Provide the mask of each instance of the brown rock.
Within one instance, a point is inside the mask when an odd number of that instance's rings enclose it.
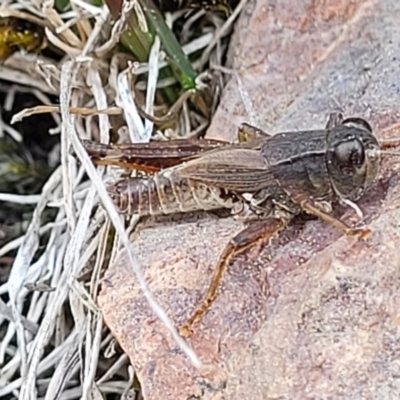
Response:
[[[400,396],[400,311],[400,177],[396,158],[384,159],[380,180],[359,203],[364,212],[364,223],[374,232],[368,241],[363,242],[343,236],[333,228],[318,220],[296,221],[259,254],[254,249],[236,258],[225,275],[218,298],[188,341],[203,362],[216,365],[216,371],[203,375],[193,368],[150,309],[138,287],[124,252],[106,274],[99,300],[106,322],[129,357],[141,380],[145,399],[394,399]],[[400,26],[398,22],[400,3],[394,0],[368,1],[260,1],[247,8],[238,25],[231,53],[234,67],[243,71],[242,78],[253,102],[260,126],[272,131],[323,127],[328,113],[342,110],[346,116],[359,116],[369,120],[379,135],[399,119],[400,89]],[[233,220],[205,216],[198,220],[186,218],[179,222],[157,224],[140,231],[134,243],[151,289],[177,327],[189,316],[205,292],[218,256],[227,242],[242,226]],[[220,109],[210,129],[209,136],[228,139],[233,137],[238,123],[247,120],[236,83],[233,79],[227,87]],[[349,210],[338,213],[347,221],[354,221],[354,214]]]

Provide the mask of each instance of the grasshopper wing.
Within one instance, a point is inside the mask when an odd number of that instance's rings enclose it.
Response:
[[[98,165],[109,165],[116,166],[130,170],[138,170],[146,172],[155,172],[159,170],[177,165],[184,161],[199,157],[205,152],[228,145],[228,143],[214,140],[198,139],[179,139],[164,142],[156,141],[148,143],[126,144],[119,144],[109,145],[87,141],[83,141],[84,147],[94,162]]]
[[[183,178],[201,181],[209,185],[218,187],[233,191],[242,192],[255,191],[269,186],[275,182],[267,161],[258,150],[238,148],[232,148],[214,150],[206,153],[198,158],[187,162],[179,166],[177,172]]]

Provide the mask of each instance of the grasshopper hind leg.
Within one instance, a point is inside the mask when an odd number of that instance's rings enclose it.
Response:
[[[290,220],[272,218],[256,221],[241,231],[234,237],[230,241],[225,248],[219,259],[218,263],[215,269],[211,282],[205,295],[202,301],[188,320],[181,326],[180,331],[181,336],[188,337],[192,332],[193,325],[200,322],[216,298],[218,289],[223,275],[232,257],[236,256],[255,244],[259,242],[266,242],[275,234],[287,225]]]

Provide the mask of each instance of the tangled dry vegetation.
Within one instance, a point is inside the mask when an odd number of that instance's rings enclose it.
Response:
[[[163,15],[151,1],[125,1],[118,19],[119,1],[91,2],[85,0],[55,1],[3,0],[0,7],[3,62],[0,66],[1,113],[15,109],[15,103],[22,93],[36,99],[34,108],[29,102],[9,120],[0,120],[0,139],[19,149],[27,144],[25,138],[13,124],[20,120],[29,136],[36,137],[45,126],[32,124],[32,116],[39,115],[38,122],[51,115],[52,127],[42,144],[42,162],[35,161],[29,147],[20,161],[15,150],[1,152],[0,207],[8,210],[18,206],[22,220],[18,222],[19,229],[8,231],[1,212],[0,287],[0,397],[10,399],[136,398],[140,392],[134,371],[104,324],[96,303],[103,272],[121,246],[128,247],[133,269],[145,291],[145,285],[124,225],[107,194],[104,184],[122,172],[93,166],[79,139],[88,139],[107,143],[111,140],[141,142],[179,137],[195,137],[203,135],[216,106],[223,81],[221,70],[232,24],[246,1],[232,5],[233,11],[227,14],[228,5],[223,2],[211,5],[211,11],[203,5],[172,4],[173,13],[170,4],[158,3]],[[13,46],[5,42],[7,35],[18,29],[18,20],[28,25],[32,35]],[[165,322],[184,350],[197,363],[196,357],[177,336],[172,326],[147,291],[154,310]],[[25,172],[29,185],[16,189]],[[18,159],[20,168],[12,169],[10,159]]]

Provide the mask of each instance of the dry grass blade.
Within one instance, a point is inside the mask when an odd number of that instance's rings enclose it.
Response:
[[[145,280],[139,266],[135,255],[133,251],[132,246],[115,208],[107,192],[105,187],[97,173],[90,159],[79,140],[74,136],[72,139],[72,144],[76,153],[87,172],[95,187],[102,203],[107,212],[110,219],[120,237],[122,243],[128,252],[129,260],[143,292],[155,313],[164,323],[174,339],[180,347],[188,356],[192,362],[197,368],[201,368],[202,364],[193,351],[179,335],[172,323],[168,318],[162,308],[158,305]]]
[[[57,183],[61,171],[57,170],[50,180],[46,184],[43,190],[41,198],[35,210],[33,218],[21,245],[18,250],[17,254],[10,273],[9,281],[9,291],[10,301],[17,333],[18,347],[21,357],[22,363],[21,367],[22,375],[26,374],[27,362],[27,351],[24,331],[20,311],[20,297],[21,289],[25,281],[28,269],[31,263],[39,244],[38,237],[38,229],[40,225],[40,217],[48,201],[50,195]]]
[[[132,143],[148,142],[148,138],[146,138],[144,126],[140,116],[133,100],[132,95],[130,88],[130,81],[128,75],[130,73],[129,70],[120,73],[118,77],[118,91],[119,95],[115,102],[124,110],[124,115],[127,123],[128,129],[129,137]]]
[[[239,4],[236,8],[232,14],[228,19],[218,31],[211,42],[204,51],[199,63],[199,68],[203,68],[210,58],[210,54],[212,50],[225,34],[226,35],[232,27],[234,22],[237,18],[244,7],[248,2],[248,0],[241,0]]]
[[[149,69],[146,98],[146,105],[145,112],[150,115],[153,115],[154,108],[154,104],[156,92],[156,88],[159,72],[158,67],[158,63],[161,43],[159,37],[157,36],[154,42],[150,52],[149,63],[150,68]],[[153,122],[149,119],[145,119],[145,137],[149,140],[151,136],[153,129]]]
[[[17,195],[9,193],[0,193],[0,201],[6,202],[10,202],[18,204],[36,204],[40,201],[41,197],[40,195]]]
[[[10,321],[15,322],[13,316],[12,310],[0,299],[0,314]],[[21,321],[22,324],[25,330],[26,328],[30,333],[35,334],[37,333],[38,327],[38,326],[25,318],[22,318]]]
[[[33,115],[41,114],[46,113],[60,112],[60,107],[56,106],[37,106],[37,107],[25,109],[18,113],[13,116],[11,123],[19,122],[23,119]],[[91,116],[96,115],[103,114],[111,116],[112,115],[116,116],[122,114],[122,110],[117,107],[111,107],[107,109],[99,109],[95,110],[91,109],[83,108],[70,107],[68,111],[72,114],[78,114],[82,116]]]
[[[77,333],[70,348],[65,352],[62,358],[58,364],[56,369],[51,379],[46,393],[45,400],[50,400],[59,398],[73,371],[75,366],[77,366],[79,360],[78,353],[81,339]]]

